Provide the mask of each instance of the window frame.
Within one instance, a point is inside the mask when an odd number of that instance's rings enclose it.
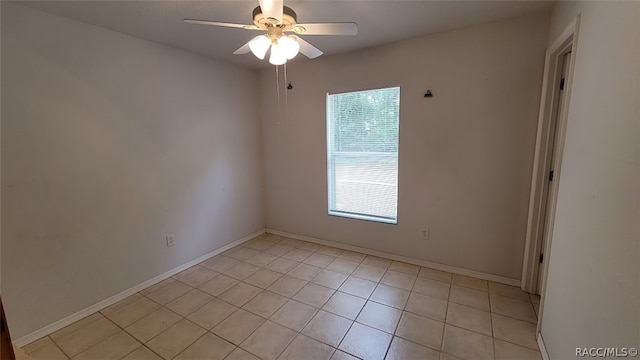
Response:
[[[382,86],[345,91],[329,92],[326,93],[326,114],[325,118],[326,124],[326,139],[327,175],[328,215],[345,218],[368,221],[386,224],[397,225],[398,221],[399,195],[399,169],[400,137],[400,126],[401,106],[400,108],[401,89],[401,85],[386,85]],[[370,215],[344,211],[335,210],[335,194],[336,188],[335,176],[335,171],[331,172],[335,167],[335,157],[331,156],[332,152],[334,139],[335,121],[330,121],[330,117],[332,113],[329,98],[331,96],[377,90],[395,89],[398,88],[398,134],[396,160],[398,164],[396,184],[396,218],[374,215]],[[332,174],[334,175],[332,180]]]

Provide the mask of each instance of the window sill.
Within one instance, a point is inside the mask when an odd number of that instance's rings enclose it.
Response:
[[[389,218],[358,214],[345,212],[335,211],[330,210],[327,215],[334,216],[348,218],[367,221],[383,223],[388,224],[397,225],[397,218]]]

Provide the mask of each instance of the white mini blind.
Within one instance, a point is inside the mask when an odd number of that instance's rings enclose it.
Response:
[[[391,223],[397,223],[397,197],[400,87],[391,87],[379,89],[327,95],[327,147],[329,214],[361,219]]]

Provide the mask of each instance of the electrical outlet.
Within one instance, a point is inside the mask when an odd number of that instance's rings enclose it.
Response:
[[[430,229],[428,228],[423,228],[422,231],[422,238],[426,240],[430,239],[429,238]]]
[[[166,237],[166,241],[167,247],[170,247],[175,245],[175,236],[173,235],[167,235]]]

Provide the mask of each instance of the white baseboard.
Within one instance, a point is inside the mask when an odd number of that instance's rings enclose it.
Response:
[[[323,245],[330,246],[346,250],[354,251],[376,256],[404,262],[412,264],[449,272],[461,275],[469,276],[482,279],[514,286],[520,287],[521,280],[476,271],[422,260],[370,249],[354,246],[332,241],[319,239],[297,234],[267,228],[266,232],[295,239],[307,241]]]
[[[255,237],[265,233],[267,229],[263,229],[252,234],[248,235],[229,244],[219,248],[175,268],[146,281],[101,301],[95,304],[24,336],[14,341],[12,343],[20,348],[32,342],[50,334],[107,307],[146,288],[170,277],[186,269],[204,261],[227,250],[243,243]]]
[[[536,338],[539,349],[543,360],[550,360],[550,358],[545,345],[544,341],[540,332],[539,331]]]

